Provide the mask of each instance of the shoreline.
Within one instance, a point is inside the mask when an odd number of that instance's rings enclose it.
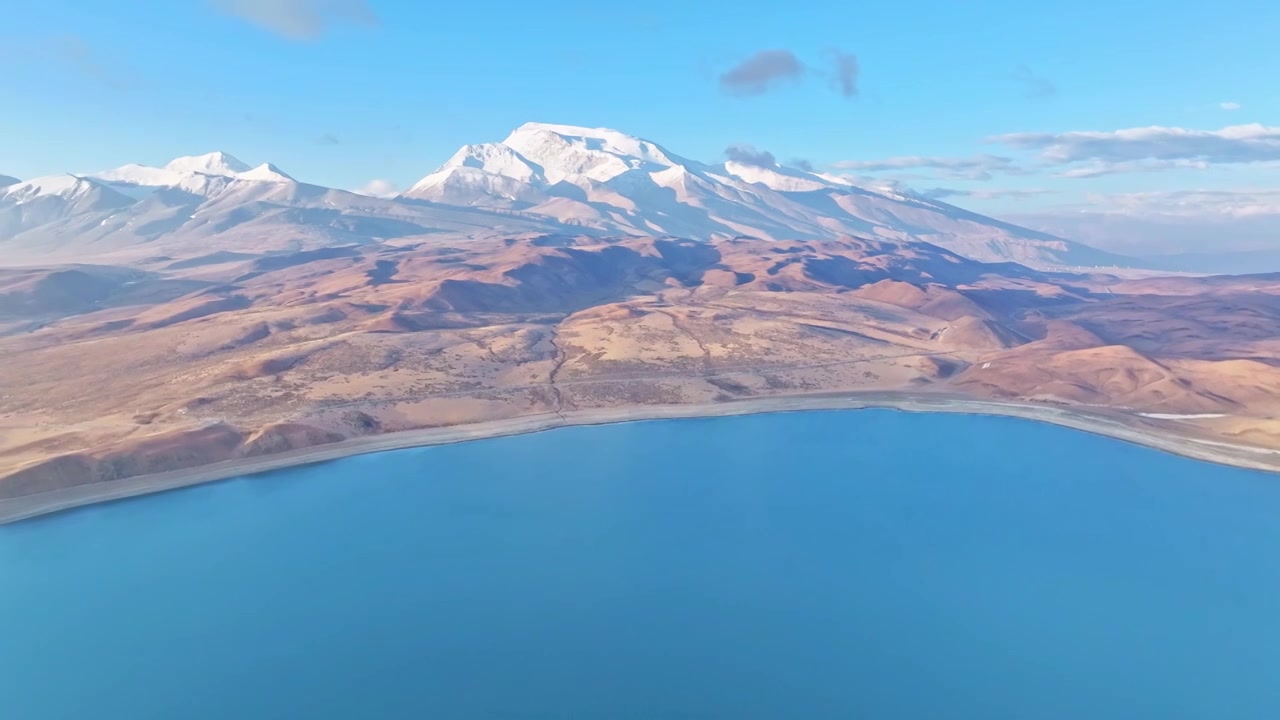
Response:
[[[1101,408],[1095,410],[1025,402],[983,400],[952,396],[885,392],[877,393],[836,393],[752,398],[719,403],[595,409],[533,415],[461,425],[410,430],[361,437],[258,457],[229,460],[202,466],[73,487],[0,501],[0,525],[21,521],[92,505],[366,454],[534,433],[565,427],[604,425],[657,420],[706,418],[804,411],[882,409],[903,411],[1012,417],[1065,427],[1201,461],[1253,470],[1280,472],[1280,451],[1205,439],[1136,424],[1143,417]]]

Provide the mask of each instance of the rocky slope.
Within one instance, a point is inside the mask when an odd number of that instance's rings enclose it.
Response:
[[[183,260],[155,257],[126,268],[96,265],[28,267],[0,273],[0,498],[311,445],[359,435],[579,409],[691,403],[821,392],[943,393],[1175,416],[1181,433],[1280,447],[1280,276],[1125,280],[1107,275],[1050,273],[1012,264],[984,264],[931,244],[868,238],[798,241],[529,234],[458,242],[443,239],[275,253],[215,252]]]

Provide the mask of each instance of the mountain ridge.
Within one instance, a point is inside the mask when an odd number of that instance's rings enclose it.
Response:
[[[990,218],[922,196],[883,188],[865,188],[843,177],[781,166],[730,161],[717,165],[686,159],[651,141],[610,129],[527,122],[499,142],[466,145],[445,163],[409,188],[402,196],[448,203],[514,209],[614,234],[664,233],[704,240],[742,235],[772,239],[820,239],[865,234],[891,239],[928,241],[983,261],[1016,261],[1042,267],[1112,264],[1123,259],[1059,237]]]
[[[211,241],[226,252],[298,251],[336,245],[377,243],[419,236],[477,237],[505,233],[583,233],[602,237],[668,235],[703,241],[743,236],[772,240],[817,240],[859,236],[903,242],[928,242],[981,262],[1016,262],[1039,268],[1122,266],[1133,262],[1056,236],[1007,223],[905,191],[863,187],[844,177],[781,166],[730,161],[714,165],[683,157],[654,142],[610,129],[526,122],[501,141],[466,145],[399,196],[382,198],[301,182],[269,162],[252,166],[223,151],[176,158],[159,168],[134,163],[98,173],[40,178],[0,189],[0,241],[10,256],[35,261],[50,253],[111,257],[114,261],[142,255],[207,253]],[[38,208],[29,204],[37,195],[45,198]]]

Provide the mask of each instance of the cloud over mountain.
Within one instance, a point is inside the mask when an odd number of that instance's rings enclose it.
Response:
[[[399,190],[396,184],[388,180],[382,179],[374,179],[359,188],[352,190],[355,194],[381,198],[388,198],[393,197],[398,194]]]
[[[725,156],[732,162],[762,167],[773,167],[777,165],[776,159],[772,153],[763,150],[759,150],[748,144],[736,144],[728,147],[724,152]]]

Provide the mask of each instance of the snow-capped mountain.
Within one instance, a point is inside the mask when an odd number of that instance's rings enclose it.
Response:
[[[0,188],[4,188],[9,186],[21,182],[18,178],[13,177],[2,174],[0,174]]]
[[[226,190],[232,181],[267,182],[294,182],[292,178],[268,162],[253,168],[230,155],[222,152],[214,152],[203,155],[176,158],[160,168],[136,164],[130,164],[108,171],[86,175],[132,197],[140,198],[159,188],[176,188],[207,197]]]
[[[37,178],[0,188],[0,238],[61,221],[70,218],[114,212],[132,204],[132,199],[97,181],[71,175],[61,175]]]
[[[769,239],[827,239],[853,235],[897,241],[926,241],[980,261],[1014,261],[1040,268],[1126,264],[1126,260],[1050,235],[984,217],[950,205],[892,189],[863,187],[846,178],[785,167],[732,162],[709,164],[682,157],[653,142],[612,130],[529,122],[500,142],[464,146],[439,168],[397,197],[376,197],[300,182],[270,162],[253,166],[223,152],[177,158],[160,167],[132,164],[92,174],[55,176],[0,186],[0,245],[6,257],[42,261],[54,256],[109,257],[121,263],[141,257],[182,256],[220,251],[265,252],[370,243],[420,236],[470,237],[523,232],[602,235],[661,235],[700,239],[752,236]]]
[[[553,221],[510,213],[366,196],[297,181],[271,162],[252,167],[225,153],[177,158],[161,167],[134,164],[87,175],[68,175],[37,179],[0,188],[0,246],[6,259],[17,262],[45,262],[55,258],[123,262],[154,256],[193,257],[219,251],[269,252],[377,242],[403,237],[444,233],[462,235],[563,231],[566,227]]]
[[[174,172],[192,172],[210,175],[230,176],[249,171],[251,167],[225,152],[217,151],[203,155],[182,157],[173,160],[166,164],[165,169]]]
[[[36,231],[41,236],[81,237],[85,239],[100,239],[102,234],[138,224],[162,231],[171,228],[171,223],[155,221],[193,208],[201,202],[230,193],[243,199],[269,194],[283,184],[294,181],[269,163],[253,169],[225,153],[211,153],[206,155],[178,158],[161,168],[132,164],[109,171],[85,175],[70,174],[38,178],[0,188],[0,237]]]
[[[465,146],[443,165],[407,190],[403,196],[450,204],[514,210],[594,231],[618,234],[663,234],[702,239],[747,235],[773,239],[816,239],[865,234],[897,240],[924,240],[981,261],[1016,261],[1039,267],[1111,264],[1118,258],[1044,233],[1004,223],[941,202],[892,190],[864,188],[845,178],[778,166],[758,166],[735,162],[712,165],[681,157],[655,143],[610,129],[527,123],[500,142]]]

